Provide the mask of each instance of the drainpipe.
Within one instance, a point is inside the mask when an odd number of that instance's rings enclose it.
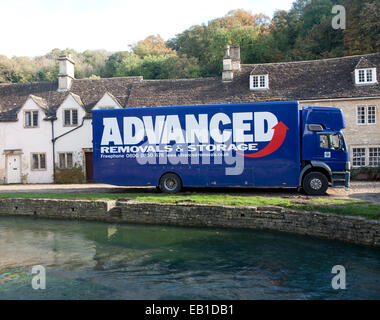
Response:
[[[53,116],[50,116],[46,118],[51,122],[52,134],[52,142],[53,160],[53,180],[54,182],[55,174],[55,146],[54,129],[54,121],[57,120],[57,117]]]
[[[82,127],[84,123],[85,117],[82,118],[82,121],[80,125],[60,135],[61,136],[54,137],[54,121],[58,119],[54,116],[47,117],[49,118],[47,119],[50,120],[52,125],[52,139],[53,157],[53,176],[55,179],[55,142],[60,138]]]
[[[82,123],[78,126],[74,128],[73,129],[68,131],[64,133],[59,136],[52,139],[53,143],[55,143],[55,141],[64,136],[82,127],[84,123],[85,117],[82,118]]]

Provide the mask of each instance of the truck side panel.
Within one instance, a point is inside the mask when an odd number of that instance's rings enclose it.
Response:
[[[269,187],[297,187],[300,173],[300,130],[298,102],[280,102],[278,103],[261,103],[171,107],[161,107],[108,110],[95,110],[93,115],[94,177],[96,182],[127,186],[157,186],[161,175],[169,171],[181,176],[183,186],[246,186]],[[126,138],[139,136],[137,128],[143,123],[144,127],[144,137],[135,144]],[[130,118],[136,125],[127,127]],[[206,135],[209,141],[199,141]],[[230,139],[220,140],[223,134]],[[108,123],[113,123],[114,127],[108,127]],[[168,153],[166,148],[173,148]]]

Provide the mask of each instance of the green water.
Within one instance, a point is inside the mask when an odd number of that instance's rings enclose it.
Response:
[[[380,299],[380,250],[338,242],[272,232],[256,231],[129,225],[114,225],[102,223],[47,220],[37,220],[26,218],[10,218],[0,217],[0,299]],[[347,290],[334,290],[331,286],[333,265],[343,265],[346,269]],[[35,265],[43,265],[46,270],[46,290],[34,290],[31,285],[33,275],[30,268]]]

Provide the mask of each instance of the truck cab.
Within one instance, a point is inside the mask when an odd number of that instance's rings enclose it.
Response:
[[[301,134],[301,141],[302,141],[300,185],[309,194],[323,194],[329,186],[334,187],[349,187],[350,174],[349,169],[350,169],[349,156],[342,131],[345,127],[345,123],[342,110],[338,108],[326,107],[303,107],[300,112]]]

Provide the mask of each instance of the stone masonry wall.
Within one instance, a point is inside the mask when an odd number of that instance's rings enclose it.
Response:
[[[0,216],[31,216],[44,218],[71,219],[99,221],[118,223],[163,224],[179,226],[237,228],[279,231],[339,240],[360,244],[380,247],[380,221],[368,220],[362,218],[294,211],[271,206],[259,207],[243,207],[221,206],[189,204],[169,204],[141,203],[127,200],[111,201],[81,201],[30,199],[0,199]]]

